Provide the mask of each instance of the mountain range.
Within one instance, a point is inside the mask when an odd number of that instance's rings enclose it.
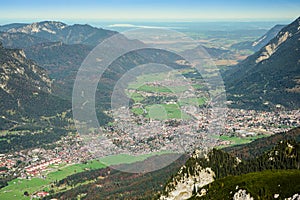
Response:
[[[70,108],[70,104],[66,101],[56,96],[52,93],[52,80],[47,75],[46,70],[40,67],[35,63],[27,59],[23,50],[10,49],[6,49],[0,44],[0,62],[1,66],[0,71],[1,75],[0,79],[1,83],[0,87],[1,99],[1,110],[0,108],[1,116],[1,129],[11,128],[17,126],[29,123],[33,125],[35,121],[40,119],[40,117],[49,117],[65,111]]]
[[[275,25],[275,26],[262,36],[254,41],[249,41],[237,43],[232,45],[231,48],[241,50],[250,50],[255,52],[259,50],[263,47],[278,34],[281,30],[281,29],[285,27],[287,25]]]
[[[52,21],[44,21],[42,22],[38,22],[30,24],[16,24],[8,25],[0,27],[0,31],[4,31],[10,33],[24,33],[33,36],[46,39],[50,41],[55,42],[60,41],[67,44],[84,44],[94,46],[105,39],[116,33],[117,32],[102,29],[93,27],[89,25],[82,25],[78,24],[70,25],[60,22]]]
[[[281,199],[292,197],[295,195],[299,198],[299,188],[300,166],[299,158],[300,154],[300,129],[298,128],[282,134],[288,136],[283,138],[274,136],[273,140],[274,146],[264,142],[264,139],[259,139],[247,145],[233,147],[230,149],[234,152],[239,152],[239,156],[227,152],[223,150],[214,149],[207,152],[195,151],[186,163],[176,174],[172,176],[161,193],[160,200],[183,199],[249,199],[273,199],[275,194],[279,195]],[[256,145],[254,142],[261,142],[262,147],[266,150],[260,151],[252,150],[256,152],[256,156],[247,160],[242,158],[247,157],[247,150],[248,146]],[[288,140],[289,136],[294,136]],[[298,138],[297,142],[294,137]]]
[[[224,73],[224,79],[226,86],[226,90],[228,94],[228,99],[233,102],[232,107],[238,107],[248,109],[258,109],[269,110],[278,107],[282,107],[288,109],[298,109],[300,106],[300,84],[299,80],[300,68],[300,30],[300,17],[293,22],[285,27],[266,45],[258,51],[237,65],[232,67]]]
[[[40,121],[41,117],[52,117],[63,112],[67,112],[71,114],[71,101],[72,88],[76,75],[77,70],[84,59],[94,46],[117,32],[97,28],[87,25],[68,25],[61,22],[47,21],[28,24],[23,24],[19,23],[6,25],[0,27],[1,54],[1,86],[1,112],[2,116],[1,121],[1,129],[15,128],[17,124],[25,124],[31,120]]]
[[[90,190],[89,199],[101,199],[101,194],[94,195],[102,187],[106,188],[105,192],[106,198],[119,198],[110,192],[112,188],[120,186],[120,192],[129,198],[133,195],[149,198],[154,195],[162,199],[237,199],[250,198],[270,199],[279,194],[279,199],[293,197],[299,190],[300,130],[297,128],[288,132],[284,132],[270,137],[257,140],[249,144],[206,152],[195,151],[182,167],[182,160],[166,169],[145,175],[132,175],[116,172],[110,177],[106,176],[103,179],[100,175],[107,174],[109,170],[83,172],[66,178],[56,186],[66,186],[66,190],[56,194],[52,198],[76,198],[80,194]],[[57,127],[69,131],[71,121],[71,93],[76,74],[82,61],[97,44],[117,32],[97,28],[86,25],[69,25],[59,22],[46,21],[30,24],[11,24],[0,27],[0,41],[4,44],[0,46],[0,109],[0,130],[24,130],[43,130],[40,136],[54,138],[58,140],[61,135],[55,135],[51,132],[43,132]],[[234,47],[239,48],[244,45],[257,52],[238,64],[227,68],[223,75],[230,107],[236,108],[269,110],[280,109],[299,109],[300,105],[300,17],[287,26],[276,26],[265,35],[253,43]],[[96,99],[101,100],[102,104],[97,104],[98,115],[104,115],[103,110],[109,108],[110,96],[117,81],[129,70],[138,65],[156,61],[177,68],[187,68],[191,66],[177,64],[181,57],[166,51],[154,49],[147,49],[139,51],[131,52],[116,60],[104,74],[101,80],[96,95]],[[1,146],[5,146],[5,152],[39,146],[38,142],[23,141],[22,134],[16,142],[17,135],[11,135],[8,143],[0,138]],[[227,50],[220,50],[212,48],[206,48],[214,57],[226,56]],[[126,177],[124,183],[113,184],[116,178]],[[73,187],[85,180],[88,184]],[[111,119],[103,117],[103,125]],[[92,177],[94,181],[88,182],[86,176]],[[133,194],[126,192],[132,187]],[[291,176],[295,178],[293,182],[289,182]],[[258,181],[265,177],[265,181]]]
[[[249,109],[257,108],[262,109],[271,109],[277,106],[282,106],[289,109],[298,107],[298,89],[297,67],[298,63],[297,56],[297,51],[294,56],[286,55],[293,58],[283,61],[281,51],[286,52],[285,48],[292,52],[296,51],[298,33],[296,29],[291,28],[291,25],[286,27],[282,25],[277,25],[251,45],[258,49],[266,43],[268,45],[238,64],[225,72],[224,78],[228,94],[229,100],[234,102],[233,107],[239,107]],[[0,31],[7,31],[0,34],[0,38],[4,46],[10,48],[19,48],[24,49],[27,57],[35,61],[40,66],[46,69],[50,77],[55,80],[53,86],[54,93],[62,97],[70,100],[73,83],[78,69],[84,59],[96,44],[117,32],[95,28],[88,25],[67,25],[61,22],[54,22],[46,21],[31,24],[13,24],[0,27]],[[228,57],[228,50],[224,50],[204,47],[214,58],[224,58]],[[273,36],[280,31],[280,33],[290,32],[294,36],[285,38],[284,35]],[[282,94],[286,95],[291,101],[285,102]],[[255,62],[262,56],[269,57],[259,62]],[[287,41],[281,41],[284,37]],[[292,45],[291,49],[287,46]],[[264,80],[268,81],[267,85]],[[292,44],[296,42],[296,45]]]
[[[85,58],[98,43],[108,37],[116,33],[112,31],[102,29],[94,28],[88,25],[74,25],[70,26],[60,22],[50,22],[46,21],[32,24],[15,24],[3,26],[0,29],[8,31],[0,33],[0,38],[5,46],[5,48],[21,48],[24,55],[28,61],[32,62],[46,70],[45,74],[51,78],[51,91],[53,95],[65,100],[67,103],[61,104],[66,110],[70,110],[73,87],[77,72],[81,64]],[[102,80],[100,80],[99,87],[96,94],[96,99],[101,98],[101,103],[96,104],[100,124],[105,124],[111,119],[103,113],[103,109],[108,109],[110,105],[110,98],[115,84],[122,75],[135,66],[147,63],[156,62],[158,59],[161,64],[165,64],[177,68],[188,66],[181,65],[175,62],[182,58],[166,51],[149,49],[135,51],[118,58],[103,75]],[[138,42],[129,40],[126,42]],[[31,96],[30,91],[26,95]],[[23,40],[28,41],[23,43]],[[49,107],[54,112],[55,111]]]

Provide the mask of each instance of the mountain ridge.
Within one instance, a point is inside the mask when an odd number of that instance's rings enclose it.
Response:
[[[283,138],[278,138],[276,144],[266,149],[255,157],[248,160],[241,159],[234,154],[230,154],[223,150],[213,149],[209,151],[204,151],[196,150],[187,161],[183,167],[174,175],[170,178],[169,182],[165,185],[164,189],[161,193],[160,200],[181,199],[232,199],[235,193],[228,191],[227,197],[223,197],[222,189],[228,187],[233,191],[234,188],[229,183],[234,180],[232,177],[236,177],[238,181],[244,176],[248,177],[246,181],[248,182],[254,176],[250,173],[256,173],[259,178],[265,172],[273,179],[274,177],[272,171],[269,175],[266,170],[283,170],[283,173],[289,174],[287,170],[295,169],[298,177],[300,174],[300,165],[299,160],[300,144],[299,140],[300,132],[299,128],[292,131],[295,138],[291,138],[284,140],[279,140]],[[297,185],[289,185],[290,190],[287,192],[281,192],[280,195],[293,196],[297,191]],[[269,191],[263,194],[257,194],[261,198],[265,195],[270,195]],[[243,148],[239,148],[240,153],[246,153]],[[247,185],[252,185],[244,183],[243,185],[239,184],[239,186],[247,187]],[[261,182],[254,182],[265,187]],[[255,192],[257,192],[257,188],[253,188]],[[225,185],[224,180],[228,180]],[[298,137],[298,141],[294,140]],[[267,146],[270,144],[264,144]]]
[[[288,109],[296,109],[300,107],[299,89],[300,59],[300,55],[299,51],[300,43],[300,34],[299,30],[300,24],[300,17],[293,22],[282,29],[275,38],[272,39],[266,46],[237,65],[232,67],[225,72],[224,72],[223,76],[229,100],[235,102],[230,106],[248,109],[261,109],[263,110],[274,109],[279,106]],[[289,98],[289,102],[285,100]]]
[[[87,24],[82,25],[78,24],[68,25],[62,22],[56,21],[43,21],[41,22],[35,22],[30,24],[12,25],[6,25],[6,28],[2,29],[4,31],[10,33],[26,33],[26,34],[46,39],[50,41],[55,42],[60,41],[67,44],[79,44],[79,43],[88,45],[95,46],[105,39],[117,33],[117,32],[100,28],[93,27]],[[1,26],[0,29],[1,32]]]
[[[237,43],[232,45],[231,48],[241,50],[250,50],[255,52],[259,50],[263,47],[279,33],[286,25],[281,25],[277,24],[268,31],[262,36],[256,40],[254,41],[249,41]]]
[[[47,72],[32,61],[27,59],[23,50],[15,49],[6,49],[0,45],[0,62],[1,66],[0,71],[0,78],[1,84],[0,88],[1,96],[1,127],[2,130],[17,125],[21,125],[28,122],[29,119],[33,119],[37,120],[42,116],[52,116],[65,111],[72,106],[71,104],[52,94],[52,80],[47,76]]]

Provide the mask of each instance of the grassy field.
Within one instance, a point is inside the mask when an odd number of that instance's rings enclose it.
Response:
[[[250,137],[242,137],[234,136],[232,137],[227,135],[223,135],[218,137],[216,137],[224,141],[229,141],[232,143],[229,145],[224,145],[216,147],[217,148],[219,149],[222,148],[230,146],[232,146],[236,145],[249,143],[259,138],[268,137],[267,135],[261,135]]]
[[[152,156],[156,155],[160,155],[169,153],[173,153],[172,152],[166,151],[163,151],[159,152],[155,152],[153,153],[136,156],[124,154],[115,155],[111,156],[106,156],[108,157],[102,158],[100,159],[101,163],[102,163],[108,166],[122,164],[127,164],[134,163],[140,161],[142,161]]]
[[[159,86],[147,85],[143,85],[140,87],[136,89],[139,91],[147,92],[160,93],[172,93],[172,90],[164,86]]]
[[[15,179],[11,181],[8,183],[9,185],[5,187],[0,190],[0,199],[7,200],[18,200],[16,199],[25,200],[30,199],[30,197],[24,196],[24,192],[26,191],[30,194],[36,191],[42,190],[45,186],[46,185],[50,184],[50,181],[39,178],[34,178],[30,180],[19,179]]]
[[[134,93],[127,94],[130,98],[134,100],[135,104],[136,103],[140,102],[144,100],[144,97],[140,94],[136,92],[132,92]]]
[[[179,119],[183,118],[184,119],[188,119],[189,117],[188,115],[182,112],[181,112],[180,108],[178,104],[160,104],[158,105],[162,108],[160,110],[159,107],[155,107],[153,110],[151,106],[152,105],[146,106],[146,109],[148,113],[145,117],[162,120],[167,119]],[[148,114],[151,113],[151,116]],[[150,111],[151,108],[152,110]]]
[[[54,169],[59,168],[54,171],[47,174],[45,178],[33,178],[29,180],[27,179],[15,179],[9,182],[7,186],[0,189],[0,200],[28,200],[31,198],[23,195],[26,190],[29,194],[33,194],[35,192],[44,190],[48,192],[51,188],[50,186],[53,182],[61,180],[73,174],[85,171],[91,169],[99,169],[104,168],[108,166],[120,164],[131,163],[144,160],[149,157],[160,154],[171,153],[166,151],[161,152],[155,153],[137,156],[133,156],[124,154],[109,156],[102,158],[98,160],[94,160],[90,161],[85,164],[62,165],[56,166],[54,165],[50,167]]]
[[[67,165],[60,167],[57,171],[49,173],[47,176],[47,180],[48,179],[51,181],[60,180],[72,174],[76,173],[81,172],[88,169],[92,170],[93,169],[98,169],[106,167],[102,162],[97,160],[89,161],[89,162],[85,164],[79,164]]]
[[[203,88],[203,85],[197,84],[192,84],[192,86],[195,90],[199,90]]]
[[[200,106],[205,104],[206,102],[206,98],[204,97],[200,97],[202,98],[190,98],[180,99],[179,104],[181,105],[179,106],[191,105]]]
[[[141,108],[132,108],[131,111],[132,112],[137,115],[143,115],[144,114],[144,110]]]
[[[151,74],[145,74],[137,77],[135,81],[130,83],[129,82],[128,88],[131,89],[136,89],[148,82],[161,81],[165,80],[167,77],[167,73],[155,73]]]
[[[174,94],[176,94],[184,92],[188,90],[189,88],[189,86],[187,85],[181,85],[179,86],[170,86],[169,88],[171,89]]]
[[[166,72],[162,73],[158,73],[146,74],[138,76],[135,81],[129,83],[128,87],[127,96],[131,98],[135,103],[142,103],[144,108],[140,107],[135,107],[131,109],[131,112],[137,115],[144,115],[144,117],[149,118],[160,120],[173,119],[188,119],[191,117],[185,113],[181,112],[181,106],[191,105],[200,106],[206,103],[206,98],[202,97],[198,98],[190,98],[180,99],[179,103],[175,104],[167,104],[166,102],[170,101],[170,98],[174,98],[176,102],[176,94],[180,94],[189,89],[189,86],[184,84],[182,85],[171,86],[166,87],[162,85],[150,85],[150,83],[156,81],[160,81],[168,79],[175,79],[184,72],[194,72],[190,69],[186,69],[186,70]],[[152,99],[144,95],[142,92],[157,93],[172,93],[175,97],[167,96],[165,101],[158,96],[154,95]],[[202,89],[203,85],[195,83],[190,86],[197,90]],[[157,101],[154,99],[157,98]]]
[[[46,175],[46,178],[32,178],[31,180],[23,179],[15,179],[9,182],[8,185],[0,190],[0,199],[6,200],[25,199],[30,199],[30,197],[27,197],[23,195],[26,190],[29,194],[31,194],[37,191],[44,190],[48,190],[49,188],[49,184],[57,180],[60,180],[67,177],[68,176],[76,173],[81,172],[87,169],[98,169],[106,167],[101,161],[93,160],[94,161],[90,161],[86,164],[63,165],[57,166],[60,168],[59,169]],[[55,168],[55,166],[51,167]]]

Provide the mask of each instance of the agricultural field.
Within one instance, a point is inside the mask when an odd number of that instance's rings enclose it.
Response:
[[[136,77],[135,81],[129,83],[126,92],[127,96],[132,99],[134,103],[131,108],[131,112],[135,115],[158,120],[177,119],[189,119],[192,117],[183,111],[182,107],[192,105],[197,107],[202,106],[206,103],[207,99],[204,95],[200,95],[202,90],[204,89],[204,86],[198,81],[199,77],[187,78],[189,81],[180,83],[180,81],[176,81],[178,77],[188,74],[193,74],[196,72],[192,69],[185,69],[178,71],[173,71],[166,73],[158,73],[144,74]],[[194,91],[193,94],[188,97],[185,97],[185,91]],[[174,85],[169,83],[167,86],[163,84],[165,80],[166,82],[171,80],[175,80]]]

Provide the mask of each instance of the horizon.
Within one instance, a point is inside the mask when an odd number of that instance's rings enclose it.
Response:
[[[289,24],[296,19],[284,20],[277,20],[273,19],[268,21],[266,20],[230,20],[197,20],[193,21],[181,20],[175,21],[155,20],[151,21],[151,20],[136,21],[126,20],[68,20],[60,19],[56,20],[38,19],[28,20],[24,21],[6,20],[5,21],[0,19],[0,26],[17,23],[23,24],[40,23],[38,22],[52,21],[64,23],[68,25],[81,24],[86,24],[94,27],[107,29],[116,31],[121,32],[125,30],[139,28],[164,28],[182,31],[193,29],[210,31],[217,30],[221,31],[224,30],[246,30],[263,29],[267,30],[277,25],[285,25]]]
[[[71,21],[75,22],[86,21],[134,21],[138,22],[145,21],[158,22],[191,21],[195,22],[200,21],[274,21],[284,20],[283,21],[295,19],[299,16],[300,2],[293,0],[276,0],[271,3],[256,0],[252,1],[245,1],[233,0],[226,2],[220,0],[202,1],[189,0],[184,2],[177,0],[167,0],[162,2],[157,0],[141,2],[137,0],[114,0],[107,2],[99,2],[92,0],[84,2],[76,0],[71,2],[67,1],[62,2],[55,0],[50,2],[46,1],[39,1],[35,0],[28,2],[18,0],[3,2],[0,15],[1,23],[15,21],[26,22],[50,20],[53,21]]]

